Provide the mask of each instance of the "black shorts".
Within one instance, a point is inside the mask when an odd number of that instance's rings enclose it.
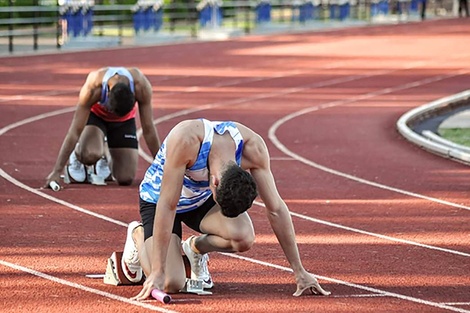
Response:
[[[177,235],[181,240],[182,236],[182,221],[190,228],[200,233],[203,233],[200,229],[200,224],[202,220],[210,209],[212,209],[216,203],[212,197],[211,197],[198,208],[189,212],[179,213],[176,214],[174,223],[172,233]],[[140,213],[144,229],[144,236],[145,240],[152,236],[153,232],[154,220],[156,208],[156,204],[147,202],[139,198],[140,202]]]
[[[102,119],[92,112],[91,111],[86,125],[92,125],[96,126],[101,129],[105,136],[106,136],[109,148],[131,148],[138,149],[138,145],[136,125],[135,118],[133,118],[123,122],[109,122]]]

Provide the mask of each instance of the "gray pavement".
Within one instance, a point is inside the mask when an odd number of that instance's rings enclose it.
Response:
[[[452,115],[445,119],[439,126],[439,128],[449,129],[462,128],[470,128],[470,108],[465,110],[458,113]]]

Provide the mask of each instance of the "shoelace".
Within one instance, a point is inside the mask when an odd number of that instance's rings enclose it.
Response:
[[[135,244],[134,242],[134,246],[131,253],[131,257],[125,261],[127,261],[127,263],[136,263],[138,260],[138,252],[136,248]]]
[[[98,167],[101,169],[107,169],[108,167],[108,162],[105,160],[103,159],[98,162]]]
[[[76,160],[70,164],[70,167],[74,170],[80,170],[82,165],[78,160]]]
[[[209,256],[206,254],[205,254],[199,259],[198,264],[199,270],[199,274],[203,274],[200,276],[204,276],[204,277],[208,276],[208,266]]]

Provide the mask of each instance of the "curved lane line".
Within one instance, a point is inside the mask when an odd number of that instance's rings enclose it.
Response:
[[[154,311],[166,313],[179,313],[176,311],[168,310],[163,308],[151,305],[143,302],[132,300],[128,298],[85,286],[80,284],[75,283],[46,274],[32,269],[8,262],[0,259],[0,265],[1,265],[23,272],[60,284],[64,285],[84,291],[101,296],[129,304],[137,306]]]
[[[11,124],[4,127],[0,129],[0,136],[1,136],[12,129],[16,128],[20,126],[34,122],[43,119],[66,113],[73,112],[75,109],[75,107],[68,107],[70,108],[65,108],[34,116]]]
[[[312,222],[337,228],[361,234],[383,239],[386,240],[401,243],[420,247],[443,252],[449,253],[466,257],[470,257],[469,253],[439,247],[420,243],[418,242],[398,238],[380,234],[366,231],[359,229],[350,227],[327,221],[314,218],[301,214],[293,212],[290,212],[291,215],[301,219],[307,220]],[[264,207],[263,203],[256,201],[254,202],[256,205]]]
[[[273,124],[268,133],[268,137],[279,150],[298,161],[307,165],[328,173],[342,177],[350,180],[381,189],[386,190],[413,197],[422,199],[465,210],[470,210],[470,207],[444,200],[424,195],[389,186],[364,179],[318,164],[299,155],[290,150],[277,138],[276,133],[277,129],[285,123],[299,116],[322,109],[329,108],[352,103],[372,98],[376,96],[388,94],[394,92],[416,87],[469,73],[469,69],[457,71],[455,74],[441,75],[390,88],[386,88],[359,96],[353,97],[347,100],[340,100],[331,102],[318,106],[307,108],[287,115]]]
[[[463,309],[450,306],[442,303],[438,303],[400,294],[386,291],[353,283],[337,279],[327,277],[319,275],[315,275],[317,278],[334,283],[370,292],[381,295],[400,299],[437,308],[440,308],[456,312],[465,313],[469,313],[470,311]],[[261,261],[247,257],[241,256],[236,254],[222,253],[221,254],[231,257],[257,264],[278,269],[284,271],[292,273],[294,271],[290,268]]]
[[[302,110],[297,112],[303,112],[305,113],[295,115],[297,116],[320,109],[326,108],[370,98],[374,96],[423,85],[424,84],[463,74],[464,73],[452,75],[443,75],[432,78],[403,85],[393,88],[388,88],[362,96],[353,98],[353,101],[349,100],[343,101],[342,100],[336,101],[319,106],[309,110]],[[124,226],[127,224],[90,211],[86,210],[74,205],[47,195],[21,183],[10,176],[0,168],[0,176],[12,182],[16,185],[29,191],[53,201],[64,205],[84,213],[92,215],[99,218],[105,218],[105,220]],[[76,108],[68,108],[44,114],[41,114],[41,117],[33,117],[16,123],[14,123],[15,127],[6,127],[0,130],[0,135],[2,135],[9,130],[22,125],[27,124],[26,120],[30,122],[36,121],[40,119],[73,111]],[[379,290],[377,289],[381,293],[385,293],[390,296],[402,299],[447,309],[452,311],[461,312],[470,312],[470,311],[462,310],[457,308],[444,306],[441,304],[423,300]],[[374,292],[376,289],[349,283],[334,279],[316,275],[317,277],[342,284]],[[275,130],[281,125],[279,121],[286,121],[290,119],[283,118],[276,123],[269,130],[271,140],[272,140],[271,135],[274,134],[273,138],[277,139],[275,136]],[[201,111],[216,106],[223,105],[220,103],[218,104],[211,104],[194,109],[184,110],[190,112]],[[283,269],[283,267],[273,264],[267,263],[253,259],[242,258],[254,263],[263,264],[276,268]],[[284,92],[291,93],[298,92],[309,87],[299,87],[297,88],[291,88]],[[240,99],[237,101],[230,101],[224,102],[224,104],[233,103],[243,103],[248,101],[245,99]],[[267,96],[266,95],[259,97],[250,97],[249,100],[254,98],[259,99],[275,96],[276,95]],[[332,170],[324,167],[328,172],[332,171],[343,174],[338,176],[347,175],[353,177],[353,176]],[[366,77],[365,75],[357,75],[353,80]],[[175,117],[185,115],[177,112],[177,113],[170,115]],[[159,121],[171,119],[166,116]],[[240,257],[237,255],[228,255],[232,257]],[[296,155],[294,159],[301,161]],[[365,179],[358,182],[368,182]],[[24,268],[18,265],[18,268],[22,270]],[[295,113],[287,116],[294,117]],[[46,275],[39,272],[36,272],[42,275]],[[400,86],[408,86],[406,88]],[[59,279],[51,276],[51,278]],[[63,281],[72,284],[74,283]],[[353,180],[358,181],[357,178]]]
[[[100,214],[94,212],[68,202],[49,195],[49,194],[43,192],[34,188],[28,186],[20,182],[8,174],[0,167],[0,176],[2,177],[11,183],[23,189],[46,199],[59,204],[70,208],[74,210],[106,221],[125,227],[127,227],[127,223],[120,221],[104,215]]]

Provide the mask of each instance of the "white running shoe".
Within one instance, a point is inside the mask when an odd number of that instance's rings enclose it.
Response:
[[[123,272],[128,280],[134,283],[139,283],[142,279],[143,273],[138,254],[137,248],[132,236],[134,229],[143,225],[137,221],[133,221],[128,225],[127,236],[122,257],[121,264]]]
[[[85,182],[85,181],[87,177],[85,166],[77,159],[77,157],[74,150],[70,155],[69,159],[69,163],[66,167],[67,175],[73,180],[70,182],[76,182],[80,183]]]
[[[96,175],[103,179],[104,181],[108,180],[111,175],[111,171],[107,160],[104,156],[97,161],[95,165],[95,169]]]
[[[213,287],[213,282],[210,274],[208,268],[208,264],[209,258],[208,254],[199,254],[194,252],[191,247],[191,242],[195,236],[192,236],[182,243],[182,247],[185,254],[187,256],[191,266],[191,279],[202,281],[203,287],[209,289]]]

